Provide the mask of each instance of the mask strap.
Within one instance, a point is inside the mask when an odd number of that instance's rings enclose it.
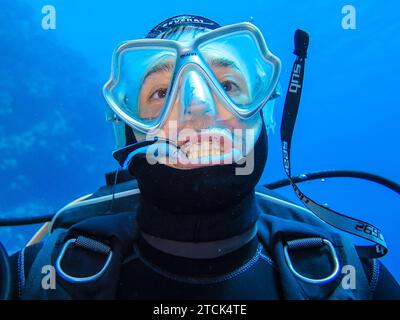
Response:
[[[293,180],[291,176],[290,155],[291,143],[302,92],[305,63],[309,41],[309,37],[307,33],[301,30],[297,30],[295,34],[295,49],[294,53],[297,57],[293,67],[289,86],[286,97],[281,125],[281,136],[284,170],[297,196],[309,210],[322,220],[334,227],[346,232],[368,240],[376,244],[375,245],[363,246],[355,246],[360,257],[377,258],[384,256],[388,251],[383,235],[379,229],[369,223],[353,218],[330,209],[312,200],[302,193]]]

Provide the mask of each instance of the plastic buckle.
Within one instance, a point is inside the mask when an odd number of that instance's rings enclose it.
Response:
[[[107,268],[112,258],[113,254],[111,248],[107,246],[102,243],[92,239],[80,236],[78,239],[73,238],[67,241],[64,245],[61,252],[58,257],[56,261],[56,270],[59,275],[65,280],[69,282],[76,283],[84,283],[93,281],[97,279],[103,275]],[[68,274],[63,270],[61,266],[62,260],[68,248],[72,244],[88,250],[103,254],[108,254],[108,257],[104,265],[101,270],[97,273],[93,275],[86,277],[75,277]]]
[[[287,242],[284,247],[284,254],[286,262],[291,272],[297,277],[303,281],[308,283],[315,284],[325,284],[334,280],[338,276],[339,272],[339,260],[335,249],[333,245],[329,240],[320,238],[307,238],[303,239],[293,240]],[[288,249],[292,249],[294,250],[321,247],[325,244],[330,250],[331,256],[333,260],[334,264],[334,270],[331,275],[324,278],[316,279],[309,278],[298,273],[294,268],[289,255]]]

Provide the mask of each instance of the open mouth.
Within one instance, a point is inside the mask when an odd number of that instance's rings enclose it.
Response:
[[[232,163],[234,151],[232,135],[226,130],[213,129],[198,133],[185,137],[186,139],[178,142],[179,149],[181,151],[177,161],[177,167],[184,168],[193,168],[211,165]]]
[[[226,153],[225,146],[229,144],[224,139],[220,139],[220,137],[212,136],[207,137],[201,137],[201,141],[188,141],[181,146],[180,149],[190,161],[201,157],[220,156]]]

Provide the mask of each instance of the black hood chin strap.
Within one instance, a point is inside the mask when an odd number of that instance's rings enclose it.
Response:
[[[301,30],[297,30],[295,34],[295,49],[294,53],[297,57],[292,70],[291,78],[286,98],[281,125],[281,136],[284,168],[288,178],[296,194],[306,207],[322,220],[336,228],[359,237],[372,241],[376,245],[364,246],[357,246],[356,248],[360,257],[377,258],[384,256],[388,251],[383,235],[379,229],[368,223],[342,214],[315,202],[302,193],[293,180],[291,176],[290,157],[291,142],[295,125],[297,115],[300,104],[304,75],[305,63],[309,41],[309,37],[307,33]]]

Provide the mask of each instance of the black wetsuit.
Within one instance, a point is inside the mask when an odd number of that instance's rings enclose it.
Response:
[[[116,298],[121,299],[269,299],[282,299],[282,294],[279,281],[278,272],[270,253],[262,246],[256,235],[251,241],[237,250],[220,257],[211,259],[196,259],[179,257],[162,252],[148,244],[144,238],[139,237],[135,245],[132,245],[132,254],[126,256],[122,265],[117,291]],[[188,219],[181,216],[169,215],[165,221],[165,213],[161,213],[145,203],[139,211],[138,222],[142,229],[153,234],[157,233],[161,237],[182,241],[191,241],[195,239],[204,241],[231,236],[237,232],[252,225],[256,216],[246,215],[246,219],[230,219],[223,223],[215,224],[217,218],[210,219],[205,217],[196,220]],[[400,286],[381,262],[373,268],[371,261],[363,261],[363,266],[369,280],[374,299],[400,299]],[[40,243],[25,249],[25,262],[24,272],[26,278],[33,260],[42,245]],[[13,299],[19,299],[18,277],[18,253],[10,257],[14,272],[14,282]],[[251,202],[237,211],[237,217],[248,210],[251,206]]]
[[[262,251],[257,250],[259,243],[256,239],[243,248],[222,258],[202,261],[194,261],[190,259],[180,258],[165,254],[142,243],[139,245],[141,249],[141,258],[135,254],[125,260],[122,270],[117,297],[121,299],[184,299],[280,299],[280,290],[272,260]],[[379,262],[379,275],[376,281],[373,297],[375,300],[400,299],[400,287],[392,275],[383,264]],[[34,258],[43,245],[39,243],[30,247],[25,252],[25,276],[28,277],[28,272]],[[208,276],[212,281],[208,283],[196,284],[179,280],[200,276]],[[18,252],[10,257],[13,270],[13,283],[18,284],[17,276]],[[12,299],[19,299],[18,285],[14,285]],[[364,261],[364,267],[368,275],[372,273],[369,262]],[[239,274],[233,274],[232,270],[240,270]],[[223,278],[220,274],[233,275]],[[156,272],[154,268],[154,264],[158,266]],[[178,275],[178,279],[174,279],[173,275]]]
[[[118,298],[129,299],[177,299],[279,299],[280,296],[276,274],[272,262],[256,238],[237,251],[218,258],[197,261],[193,259],[176,257],[164,253],[151,247],[142,238],[138,244],[140,255],[136,254],[127,260],[123,266],[120,284],[118,291]]]

